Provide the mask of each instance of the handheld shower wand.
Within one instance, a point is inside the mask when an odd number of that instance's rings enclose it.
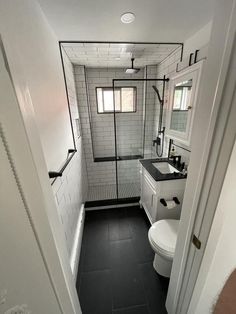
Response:
[[[156,139],[154,140],[153,141],[153,146],[156,145],[156,153],[158,157],[162,157],[163,153],[164,143],[164,139],[165,127],[162,127],[163,114],[164,98],[165,81],[163,83],[163,91],[162,95],[163,97],[161,98],[159,91],[155,85],[152,86],[152,87],[156,93],[159,101],[160,103],[160,111],[159,118],[158,131],[158,135]],[[161,146],[161,150],[159,153],[158,147]],[[161,137],[162,134],[162,139]],[[164,78],[165,79],[165,75]]]
[[[152,86],[152,87],[155,91],[158,97],[158,101],[159,99],[160,104],[162,104],[162,99],[161,99],[159,91],[155,85]]]

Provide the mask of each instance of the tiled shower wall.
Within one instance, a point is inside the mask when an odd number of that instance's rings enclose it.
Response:
[[[94,157],[100,157],[115,156],[114,123],[114,113],[98,114],[97,110],[96,87],[112,87],[112,79],[128,79],[137,78],[144,79],[143,69],[136,74],[132,75],[127,75],[124,68],[86,68],[87,82],[91,112],[91,117],[93,137]],[[135,155],[142,154],[142,135],[143,127],[142,123],[143,119],[143,82],[131,82],[133,81],[123,82],[119,81],[115,82],[115,86],[133,86],[137,88],[137,95],[136,112],[132,113],[116,113],[117,150],[118,156],[129,155]]]
[[[114,156],[114,119],[113,114],[97,114],[97,109],[95,88],[100,86],[112,86],[112,79],[135,78],[144,78],[144,72],[143,70],[132,76],[125,74],[124,69],[90,68],[86,69],[86,75],[84,66],[75,66],[75,78],[77,90],[77,94],[79,101],[79,108],[82,125],[82,131],[84,142],[87,166],[89,182],[90,186],[116,184],[115,169],[115,162],[94,162],[92,153],[91,130],[92,132],[95,157]],[[120,113],[116,115],[118,146],[118,152],[122,155],[140,154],[142,149],[143,105],[143,82],[136,82],[138,95],[137,100],[137,112],[125,114]],[[120,161],[118,164],[119,182],[135,181],[139,181],[138,160]],[[90,128],[89,119],[89,115],[86,92],[85,75],[87,80],[88,95],[91,107],[91,116],[92,128]],[[117,83],[117,86],[133,85],[133,82],[128,81],[127,85],[122,82]],[[153,119],[152,113],[148,115]],[[150,129],[150,123],[148,123]],[[124,143],[128,145],[126,147]]]
[[[152,156],[152,144],[153,136],[154,124],[154,120],[155,106],[160,104],[156,104],[156,94],[152,87],[153,85],[157,86],[157,82],[153,81],[148,81],[144,84],[146,84],[145,98],[146,104],[145,135],[145,137],[144,158],[151,158]],[[154,66],[147,66],[145,69],[145,78],[150,79],[157,78],[157,65],[152,65]]]
[[[92,139],[91,130],[89,117],[88,102],[85,77],[85,66],[74,66],[75,76],[75,81],[79,106],[78,105],[81,121],[83,142],[87,169],[89,186],[110,185],[115,185],[116,181],[115,172],[115,162],[94,162],[93,156]],[[104,132],[106,127],[104,126]]]
[[[167,58],[158,65],[157,70],[157,77],[162,78],[165,74],[167,78],[169,78],[177,74],[176,72],[176,68],[177,64],[180,60],[181,53],[181,49],[180,48],[174,52]],[[155,106],[155,112],[153,132],[153,137],[154,139],[157,135],[159,118],[160,108],[159,104]],[[169,99],[169,84],[168,82],[166,83],[165,94],[164,106],[163,119],[163,126],[166,126],[166,110]],[[183,157],[182,160],[186,162],[188,164],[190,156],[190,153],[180,148],[176,147],[176,153],[181,155]],[[168,157],[169,139],[165,138],[164,145],[164,150],[163,157]],[[155,150],[157,148],[153,147],[153,153],[152,155],[154,158],[157,157]],[[158,85],[158,86],[161,91],[162,85],[161,81]],[[175,143],[179,144],[178,142]],[[182,144],[179,145],[183,146]]]
[[[80,210],[83,202],[85,203],[88,187],[86,167],[83,149],[82,139],[80,135],[80,131],[77,127],[79,124],[79,117],[73,70],[73,66],[65,53],[63,51],[63,56],[65,67],[66,77],[69,97],[69,101],[72,118],[73,127],[75,135],[76,145],[77,151],[69,164],[65,170],[62,177],[57,178],[52,187],[59,214],[64,230],[67,243],[68,252],[70,257],[72,247],[74,242],[74,238]]]
[[[115,156],[114,125],[114,118],[113,114],[97,114],[96,96],[95,91],[96,87],[105,87],[112,86],[112,79],[135,78],[144,79],[144,70],[142,70],[135,75],[127,75],[123,68],[110,69],[98,68],[87,68],[80,66],[75,66],[75,79],[77,92],[77,96],[79,100],[79,109],[81,120],[83,140],[84,144],[88,177],[90,187],[106,186],[110,185],[115,187],[116,179],[115,162],[94,162],[94,157]],[[146,99],[144,97],[144,82],[134,82],[128,81],[125,86],[137,86],[137,112],[133,113],[116,113],[118,155],[135,155],[142,154],[143,125],[144,101],[146,101],[146,115],[145,150],[150,156],[152,141],[154,108],[155,98],[155,94],[151,86],[151,83],[147,85],[147,89],[145,93]],[[136,182],[139,187],[139,160],[126,160],[118,162],[118,183],[123,185]],[[148,77],[156,77],[156,66],[148,68]],[[91,111],[88,110],[88,100],[89,98]],[[117,82],[117,86],[121,86],[121,82]],[[91,140],[91,131],[92,132],[93,144]],[[89,119],[89,113],[91,120],[91,126]]]

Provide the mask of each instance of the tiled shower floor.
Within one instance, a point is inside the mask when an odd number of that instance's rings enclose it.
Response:
[[[93,201],[111,199],[116,199],[116,185],[114,184],[115,185],[110,185],[90,186],[89,189],[87,201]],[[135,182],[133,183],[129,183],[119,184],[118,187],[118,194],[119,198],[127,198],[140,196],[140,184],[139,182]]]
[[[169,280],[160,276],[154,271],[152,264],[154,255],[150,247],[148,239],[148,230],[150,226],[142,209],[138,207],[126,207],[128,208],[112,209],[86,212],[86,216],[82,244],[81,256],[77,281],[77,289],[83,314],[159,314],[166,313],[165,302]]]

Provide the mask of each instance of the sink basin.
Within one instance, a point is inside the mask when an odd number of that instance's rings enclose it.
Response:
[[[179,171],[174,167],[167,162],[155,162],[153,163],[152,163],[155,168],[159,170],[162,174],[175,173],[173,172],[179,173]]]

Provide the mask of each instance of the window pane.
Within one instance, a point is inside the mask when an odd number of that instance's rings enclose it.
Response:
[[[126,87],[118,88],[119,87],[115,88],[115,108],[116,112],[134,112],[135,110],[136,93],[136,89],[133,87]],[[113,88],[107,88],[102,87],[96,89],[97,93],[97,99],[98,113],[113,112]]]
[[[115,89],[115,109],[116,111],[120,111],[121,110],[120,97],[120,89]]]
[[[191,93],[191,88],[189,87],[184,87],[183,90],[183,97],[181,105],[181,110],[187,110],[188,107],[190,103]]]
[[[104,104],[104,111],[113,111],[113,91],[111,90],[103,90],[103,94],[104,100],[103,98]]]
[[[134,101],[135,97],[134,92],[134,88],[130,87],[128,88],[122,88],[122,112],[131,112],[135,111]]]
[[[192,79],[190,79],[190,80],[182,82],[176,85],[174,91],[174,99],[173,110],[188,110],[189,102],[190,104],[192,85]]]
[[[103,109],[103,101],[102,92],[102,88],[97,88],[97,99],[98,111],[99,113],[103,113],[104,112]]]
[[[174,100],[173,109],[175,110],[179,110],[181,105],[182,91],[181,89],[175,89],[174,94]]]
[[[108,112],[113,111],[113,105],[114,107],[113,100],[113,90],[112,88],[110,89],[103,89],[103,94],[104,100],[103,98],[104,104],[104,112]],[[115,90],[115,105],[116,111],[120,111],[120,90],[116,89],[118,90]]]

